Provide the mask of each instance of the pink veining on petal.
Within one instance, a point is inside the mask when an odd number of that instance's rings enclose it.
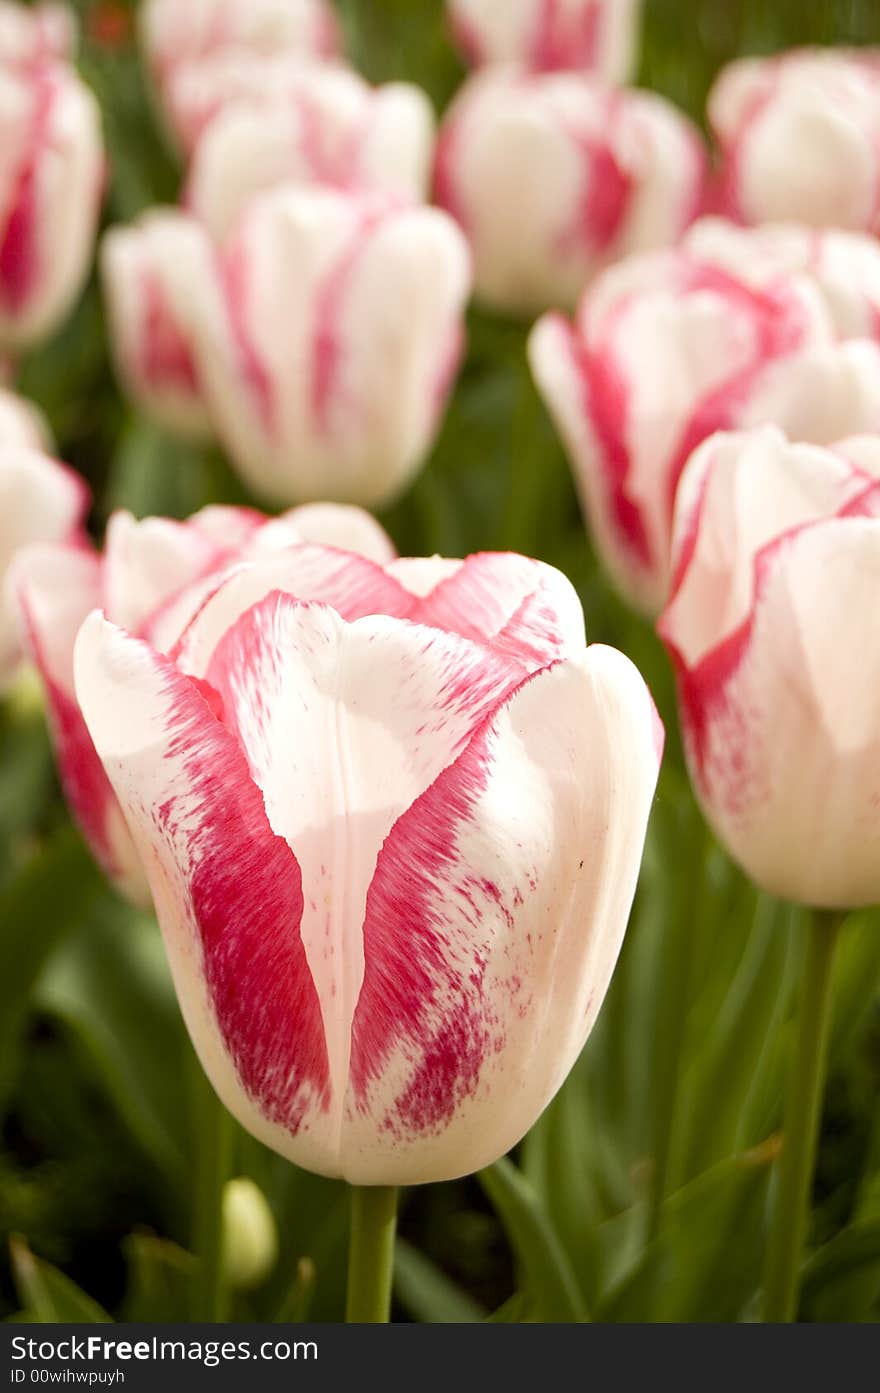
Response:
[[[577,206],[573,222],[562,238],[562,249],[582,248],[591,255],[602,255],[610,249],[621,233],[631,206],[636,186],[634,176],[619,163],[613,148],[614,126],[621,108],[618,94],[612,93],[607,100],[605,114],[605,129],[599,137],[569,125],[568,135],[581,157],[584,174],[583,190]]]
[[[627,376],[611,353],[593,350],[573,331],[561,316],[557,321],[565,334],[572,360],[583,394],[583,410],[597,443],[603,468],[608,507],[621,540],[637,562],[649,569],[653,563],[652,550],[644,520],[637,504],[626,495],[626,483],[630,468],[630,458],[626,438],[630,393]]]
[[[26,592],[19,595],[30,648],[45,687],[48,716],[52,731],[59,773],[66,800],[92,852],[104,871],[112,879],[124,869],[116,863],[115,851],[108,833],[109,818],[117,806],[115,795],[75,699],[52,677],[50,667],[45,657],[41,635],[27,604]]]
[[[469,218],[458,189],[457,168],[461,149],[463,124],[468,117],[465,109],[451,115],[441,123],[436,138],[432,184],[434,201],[455,219],[464,231],[468,232]]]
[[[345,303],[360,260],[366,249],[370,235],[378,224],[389,214],[388,205],[366,207],[358,218],[347,245],[337,257],[318,289],[315,298],[312,352],[311,405],[313,416],[319,431],[327,433],[331,430],[330,411],[338,392],[344,354],[343,327]]]
[[[413,1060],[408,1083],[383,1122],[392,1133],[431,1133],[443,1128],[462,1100],[476,1091],[484,1061],[494,1049],[491,1005],[482,999],[480,989],[485,963],[478,957],[454,964],[446,952],[445,925],[432,888],[447,881],[454,862],[456,831],[469,817],[487,783],[489,754],[485,729],[396,824],[381,850],[368,895],[364,929],[365,974],[353,1021],[350,1083],[357,1108],[368,1109],[371,1086],[380,1079],[393,1051],[400,1046]],[[448,892],[466,896],[466,887],[448,885]],[[430,1023],[436,1007],[440,1025]]]
[[[266,1117],[295,1134],[305,1124],[310,1105],[326,1111],[330,1103],[329,1067],[320,1006],[299,930],[304,904],[299,866],[288,844],[271,831],[260,791],[252,781],[243,752],[217,716],[223,705],[217,695],[206,703],[204,683],[198,688],[164,659],[154,659],[164,669],[169,713],[165,750],[167,759],[182,762],[186,779],[182,814],[174,794],[153,811],[159,835],[185,838],[190,852],[189,896],[204,955],[206,983],[219,1028],[245,1091],[257,1102]],[[192,816],[193,798],[198,812]]]
[[[56,91],[49,68],[40,64],[34,72],[32,86],[32,111],[23,156],[14,181],[5,223],[0,236],[0,304],[8,313],[20,312],[33,294],[41,276],[38,194],[38,171],[48,137]]]
[[[806,338],[808,328],[800,301],[789,296],[784,285],[759,290],[749,287],[716,267],[696,265],[691,268],[687,291],[712,290],[728,300],[734,309],[743,311],[753,327],[755,336],[754,352],[745,367],[699,401],[686,424],[670,464],[667,480],[667,508],[671,519],[679,479],[687,460],[699,444],[715,431],[734,427],[740,411],[768,364],[797,350]]]
[[[199,383],[193,355],[171,312],[158,277],[152,269],[144,267],[141,274],[141,292],[143,303],[143,315],[140,371],[145,383],[157,388],[168,386],[196,395],[199,391]]]
[[[535,70],[544,71],[587,68],[592,69],[596,66],[601,15],[599,3],[582,4],[573,15],[566,17],[561,0],[540,0],[535,29],[528,46],[529,63]]]
[[[276,434],[276,408],[272,378],[253,340],[249,322],[249,251],[244,241],[239,240],[219,262],[221,279],[225,295],[228,316],[239,367],[247,390],[252,398],[263,429],[270,438]]]

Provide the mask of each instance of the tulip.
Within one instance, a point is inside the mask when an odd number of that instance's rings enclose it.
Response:
[[[168,119],[185,150],[192,150],[192,132],[178,126],[172,90],[183,72],[198,73],[201,68],[253,59],[264,60],[280,57],[288,64],[333,58],[339,48],[339,36],[332,6],[327,0],[185,0],[146,0],[141,13],[141,38],[146,60]]]
[[[71,69],[60,63],[45,62],[27,70],[0,65],[0,145],[4,151],[0,172],[0,349],[18,351],[29,347],[51,334],[70,309],[88,273],[97,224],[105,170],[99,111],[93,96]]]
[[[794,438],[824,445],[845,435],[880,429],[880,347],[866,340],[839,342],[822,294],[809,276],[772,276],[763,286],[748,255],[739,274],[695,257],[687,242],[682,250],[634,258],[607,272],[584,298],[574,327],[558,315],[547,315],[534,329],[529,348],[533,373],[570,454],[585,513],[601,558],[624,596],[643,612],[656,615],[670,593],[672,513],[678,479],[692,450],[715,431],[776,422]]]
[[[446,0],[453,33],[464,56],[473,64],[516,61],[535,71],[578,70],[593,72],[612,82],[624,82],[632,75],[638,34],[641,0]]]
[[[315,504],[271,520],[247,508],[207,507],[183,524],[155,517],[138,522],[126,512],[115,513],[109,521],[103,554],[96,553],[84,542],[29,548],[19,556],[9,582],[17,600],[25,643],[42,677],[58,764],[67,799],[96,860],[123,895],[137,903],[150,903],[146,879],[123,814],[95,752],[77,703],[73,680],[73,648],[78,629],[92,608],[100,605],[109,618],[162,647],[170,647],[216,582],[216,575],[242,557],[278,551],[292,545],[314,541],[363,553],[382,564],[395,555],[389,538],[372,518],[358,509]]]
[[[658,719],[645,684],[628,660],[608,647],[584,647],[583,617],[573,588],[553,569],[511,554],[398,562],[384,568],[317,548],[296,549],[237,568],[203,604],[168,658],[95,612],[82,627],[75,653],[76,689],[89,730],[125,813],[150,882],[185,1020],[206,1072],[223,1102],[252,1134],[302,1167],[367,1186],[447,1179],[484,1166],[514,1145],[558,1090],[589,1034],[610,978],[632,901],[662,745]]]
[[[829,226],[873,232],[880,230],[880,63],[877,50],[828,49],[800,49],[768,59],[740,59],[722,70],[710,94],[707,112],[722,154],[721,193],[725,210],[747,223],[794,220],[818,227]]]
[[[183,248],[174,265],[174,309],[196,346],[197,367],[217,435],[250,488],[263,497],[280,503],[328,498],[375,505],[397,496],[419,468],[433,440],[457,364],[463,334],[462,313],[469,289],[468,246],[455,224],[439,210],[405,205],[384,198],[325,190],[282,189],[262,195],[248,209],[220,256],[220,275],[211,259]]]
[[[799,224],[768,224],[757,227],[742,227],[722,218],[710,217],[696,221],[683,240],[682,247],[699,260],[747,280],[754,288],[767,289],[779,280],[794,275],[807,276],[822,297],[835,332],[839,339],[866,337],[880,340],[880,245],[873,236],[834,229],[818,230]]]
[[[9,65],[26,68],[50,59],[66,59],[72,57],[76,41],[76,26],[72,12],[66,4],[42,3],[32,6],[3,0],[0,4],[0,66]]]
[[[792,443],[774,426],[708,439],[691,458],[681,479],[675,515],[673,594],[658,626],[677,670],[682,731],[693,783],[707,818],[734,859],[768,892],[809,905],[798,1020],[768,1242],[764,1289],[764,1320],[795,1320],[831,1024],[835,953],[844,909],[880,901],[880,632],[875,605],[880,583],[880,441],[876,436],[846,441],[827,449]]]
[[[102,240],[101,265],[111,344],[119,377],[128,395],[155,421],[179,436],[197,439],[210,435],[210,423],[200,384],[193,347],[179,319],[175,316],[166,288],[167,278],[182,248],[191,248],[190,256],[202,256],[208,264],[214,253],[205,231],[184,213],[164,209],[147,212],[134,226],[110,230]]]
[[[24,403],[18,403],[6,392],[0,396],[0,563],[0,691],[7,690],[18,670],[22,655],[15,617],[15,606],[9,594],[10,572],[22,550],[37,542],[67,542],[74,549],[88,505],[88,492],[78,475],[42,453],[27,437],[28,428],[36,429],[37,418],[30,418]],[[8,412],[10,428],[4,430]],[[16,428],[22,432],[18,439],[15,434]]]
[[[733,856],[761,886],[775,895],[830,909],[880,901],[880,637],[874,600],[880,580],[880,439],[862,438],[825,449],[790,442],[775,426],[712,437],[690,459],[679,487],[673,548],[675,586],[658,628],[677,666],[683,729],[694,785],[709,820]]]
[[[572,307],[585,284],[606,264],[629,253],[674,243],[700,209],[705,173],[705,155],[697,131],[669,102],[649,92],[612,90],[580,73],[531,74],[512,68],[492,68],[468,79],[441,126],[434,181],[437,201],[459,220],[474,249],[476,291],[490,307],[527,316],[551,307]]]
[[[323,184],[343,189],[371,189],[419,202],[427,195],[433,146],[434,120],[429,100],[418,87],[398,82],[374,90],[356,74],[341,67],[326,65],[285,71],[281,93],[265,92],[265,80],[259,98],[229,102],[210,122],[195,149],[187,181],[187,205],[217,239],[225,238],[245,205],[255,194],[282,184]]]

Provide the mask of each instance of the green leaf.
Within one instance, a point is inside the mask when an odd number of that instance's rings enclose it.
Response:
[[[128,1283],[124,1307],[126,1320],[138,1322],[175,1322],[187,1319],[192,1306],[191,1294],[196,1265],[195,1257],[174,1243],[147,1233],[133,1233],[125,1239],[123,1245],[128,1267]]]
[[[469,1323],[480,1322],[486,1318],[486,1311],[444,1273],[427,1257],[400,1238],[396,1244],[394,1282],[396,1294],[412,1316],[425,1323]]]
[[[33,854],[0,897],[0,1099],[5,1099],[14,1080],[21,1037],[32,1006],[34,984],[52,956],[76,927],[102,886],[101,877],[81,839],[69,825]]]
[[[90,1056],[124,1122],[152,1160],[178,1188],[183,1185],[188,1151],[186,1065],[191,1055],[155,921],[108,893],[82,928],[55,957],[39,986],[39,1003],[66,1024]]]
[[[769,1145],[724,1161],[670,1196],[662,1207],[659,1234],[597,1310],[593,1319],[606,1321],[729,1322],[741,1319],[761,1280],[767,1186],[776,1146]]]
[[[801,1319],[833,1323],[868,1319],[875,1313],[880,1294],[880,1219],[870,1219],[850,1226],[839,1233],[810,1257],[803,1269],[800,1313]]]
[[[525,1284],[534,1299],[542,1320],[550,1322],[579,1322],[585,1318],[582,1296],[565,1250],[535,1192],[515,1166],[505,1157],[477,1174],[477,1178],[501,1219],[513,1250],[523,1269]]]
[[[15,1285],[19,1300],[37,1323],[107,1323],[112,1319],[94,1300],[61,1271],[34,1255],[23,1238],[15,1236],[10,1240],[10,1254]]]

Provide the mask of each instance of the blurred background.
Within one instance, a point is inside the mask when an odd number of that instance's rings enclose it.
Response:
[[[584,602],[589,639],[617,644],[640,665],[670,732],[667,756],[633,921],[611,993],[581,1063],[517,1156],[577,1273],[593,1320],[748,1319],[760,1278],[765,1209],[791,1034],[790,1010],[801,950],[800,914],[753,891],[709,839],[687,786],[676,729],[671,674],[651,627],[628,612],[600,576],[584,531],[567,464],[528,375],[524,358],[525,328],[473,311],[468,354],[439,442],[415,487],[381,519],[403,555],[514,548],[557,565],[574,581]],[[189,1054],[154,924],[122,903],[100,878],[68,824],[39,709],[19,700],[0,711],[0,1232],[17,1236],[17,1273],[2,1252],[0,1298],[5,1316],[22,1310],[22,1275],[33,1253],[57,1315],[92,1317],[97,1310],[144,1319],[181,1317],[186,1305],[192,1132],[197,1123],[189,1087]],[[803,1318],[870,1320],[880,1315],[880,917],[851,915],[838,961],[833,1045],[802,1304]],[[181,444],[132,414],[112,376],[99,291],[93,277],[75,313],[51,344],[24,361],[17,386],[46,410],[62,457],[87,477],[94,491],[96,536],[113,508],[183,517],[208,502],[245,500],[243,489],[214,448]],[[733,57],[807,43],[880,43],[878,0],[646,0],[640,83],[662,92],[702,123],[705,95],[718,67]],[[501,1307],[511,1319],[530,1314],[518,1277],[508,1237],[475,1181],[420,1189],[404,1196],[395,1314],[400,1319],[479,1319]],[[268,1199],[280,1233],[280,1254],[264,1281],[236,1298],[235,1315],[274,1320],[304,1314],[312,1270],[311,1317],[338,1320],[345,1272],[347,1200],[342,1187],[295,1171],[247,1137],[237,1136],[236,1172],[254,1178]],[[157,124],[134,43],[134,5],[114,0],[76,0],[81,26],[80,70],[101,101],[111,168],[104,223],[127,222],[148,206],[176,200],[180,175]],[[404,77],[425,87],[441,112],[465,74],[446,33],[442,0],[338,0],[348,56],[372,82]],[[661,1215],[649,1212],[657,1165],[666,1168],[668,1196]]]

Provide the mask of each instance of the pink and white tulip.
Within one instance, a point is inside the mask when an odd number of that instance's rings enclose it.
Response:
[[[456,224],[439,210],[407,205],[386,198],[315,189],[282,189],[262,195],[250,205],[217,261],[195,252],[176,258],[173,309],[195,346],[198,374],[216,433],[248,485],[259,495],[282,504],[324,498],[375,505],[397,496],[416,473],[433,441],[453,379],[463,339],[463,312],[471,286],[468,247]]]
[[[374,190],[414,201],[424,200],[429,188],[434,136],[434,115],[426,94],[412,84],[394,83],[374,89],[356,74],[340,66],[327,65],[293,69],[286,65],[280,74],[277,92],[262,73],[257,92],[249,99],[229,101],[211,121],[196,145],[187,180],[186,204],[218,240],[225,237],[250,199],[259,193],[282,184],[325,185],[343,189]]]
[[[0,4],[0,65],[28,68],[50,59],[68,59],[72,57],[76,44],[76,26],[72,10],[66,4],[40,3],[32,6],[4,0]]]
[[[880,585],[880,441],[873,437],[845,442],[826,450],[793,443],[770,427],[740,434],[719,435],[705,443],[688,464],[679,489],[674,538],[675,587],[658,627],[677,667],[683,733],[695,788],[708,818],[724,845],[757,883],[772,894],[815,906],[841,909],[880,901],[880,640],[876,600]]]
[[[592,72],[609,81],[621,83],[631,78],[638,44],[641,0],[447,0],[447,7],[454,36],[466,60],[476,65],[499,62],[517,62],[535,71],[578,70]]]
[[[457,218],[469,238],[474,253],[476,290],[485,303],[504,312],[527,315],[553,307],[573,307],[585,284],[606,265],[628,253],[675,243],[701,208],[706,157],[696,128],[669,103],[651,92],[616,91],[584,75],[567,73],[533,74],[514,68],[492,68],[475,74],[464,85],[440,127],[435,175],[436,200]]]
[[[191,217],[170,208],[149,211],[134,226],[111,229],[104,237],[101,252],[101,269],[111,342],[118,376],[131,399],[160,425],[183,437],[198,438],[210,435],[210,421],[201,388],[194,347],[173,308],[166,285],[178,257],[203,257],[207,265],[213,262],[214,251],[204,230]]]
[[[462,1175],[495,1160],[522,1137],[561,1085],[591,1031],[613,969],[632,902],[663,738],[647,687],[628,660],[612,649],[584,646],[583,619],[575,593],[558,571],[513,555],[405,562],[382,568],[335,554],[330,579],[326,552],[305,548],[242,568],[218,588],[182,635],[171,660],[95,613],[76,642],[76,686],[85,717],[147,870],[184,1017],[206,1071],[223,1102],[253,1134],[298,1165],[360,1184],[420,1183]]]
[[[124,511],[112,515],[101,554],[80,538],[65,545],[31,547],[20,553],[9,580],[24,640],[42,678],[60,773],[68,802],[98,862],[124,895],[140,903],[149,903],[148,885],[124,816],[96,754],[78,706],[73,681],[73,649],[78,629],[91,610],[98,607],[112,620],[162,649],[171,646],[226,570],[253,555],[269,555],[312,542],[358,552],[381,565],[395,556],[389,537],[375,521],[360,509],[314,504],[271,520],[249,509],[211,506],[182,523],[156,517],[138,521]]]
[[[198,89],[201,72],[209,74],[208,83],[215,91],[218,107],[223,102],[221,74],[234,75],[240,63],[256,75],[258,63],[280,58],[288,65],[331,59],[339,50],[339,32],[330,0],[185,0],[146,0],[141,13],[141,43],[168,122],[185,151],[191,152],[197,132],[184,119],[187,104],[180,105],[179,85],[191,80]]]
[[[794,438],[824,444],[849,434],[880,430],[880,347],[870,340],[840,342],[824,295],[810,276],[776,276],[763,283],[748,255],[739,274],[696,256],[686,241],[683,250],[631,259],[608,271],[584,297],[574,326],[556,314],[544,317],[533,330],[529,350],[534,377],[565,442],[593,539],[604,563],[626,599],[647,613],[656,614],[668,597],[673,506],[679,478],[690,453],[714,431],[776,422]]]
[[[747,223],[794,220],[818,227],[833,227],[872,232],[880,231],[880,49],[799,49],[767,59],[749,58],[735,61],[722,71],[709,96],[708,115],[722,154],[721,194],[725,211]]]
[[[90,266],[105,176],[105,164],[99,108],[92,95],[72,69],[61,63],[42,62],[27,70],[0,64],[0,218],[0,350],[15,351],[30,347],[50,334],[67,315],[81,289]]]
[[[8,688],[18,669],[22,656],[11,577],[17,561],[33,543],[65,542],[75,550],[88,506],[88,491],[77,474],[47,456],[27,438],[29,428],[36,428],[38,420],[28,420],[23,404],[14,403],[23,414],[18,415],[7,400],[2,406],[12,413],[9,418],[10,430],[4,431],[4,409],[0,408],[0,489],[0,691]],[[15,429],[21,430],[21,436],[15,437]]]

